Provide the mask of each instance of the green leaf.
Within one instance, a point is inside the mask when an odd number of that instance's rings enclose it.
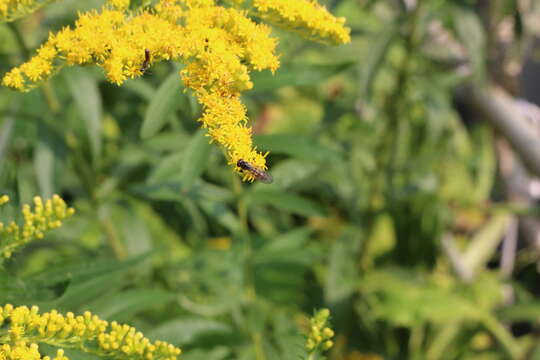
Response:
[[[84,263],[77,261],[72,264],[56,266],[52,268],[27,277],[26,280],[34,286],[44,286],[57,284],[68,280],[81,281],[106,274],[127,269],[136,265],[149,258],[150,253],[146,253],[138,256],[133,257],[122,262],[119,262],[115,260],[101,259],[90,262]]]
[[[367,54],[361,57],[360,61],[359,90],[360,94],[359,98],[367,102],[371,99],[373,86],[374,81],[379,71],[385,62],[384,60],[391,45],[399,33],[400,21],[386,26],[378,33],[371,37],[369,44],[365,47]]]
[[[361,294],[359,304],[365,301],[369,303],[372,312],[370,315],[396,326],[411,327],[429,321],[447,325],[464,320],[474,321],[489,310],[482,307],[475,309],[475,305],[466,297],[452,289],[437,286],[436,282],[428,281],[419,275],[396,268],[379,271],[371,271],[366,274],[359,283],[361,288]],[[358,309],[360,315],[362,310]]]
[[[145,219],[140,217],[136,202],[132,202],[121,206],[114,207],[114,219],[117,226],[124,238],[125,247],[129,255],[132,256],[147,253],[152,250],[152,237],[147,226]]]
[[[61,165],[66,155],[66,146],[61,134],[51,126],[43,121],[39,123],[36,146],[34,152],[34,169],[36,173],[37,182],[40,189],[41,196],[45,198],[51,198],[55,191],[58,179],[56,173],[59,169],[56,168]]]
[[[284,192],[276,191],[258,191],[251,191],[247,196],[247,201],[252,205],[271,205],[278,209],[305,216],[324,216],[325,212],[323,208],[318,204],[311,200],[300,196]]]
[[[87,133],[92,151],[94,162],[98,163],[101,157],[102,133],[102,103],[96,79],[85,69],[80,67],[74,67],[65,70],[65,74],[66,80],[76,104],[79,113],[85,123]]]
[[[166,79],[158,89],[151,101],[146,112],[141,128],[140,133],[141,138],[145,139],[151,137],[159,132],[159,131],[167,122],[170,114],[177,108],[179,101],[179,97],[184,95],[181,92],[183,86],[176,71]]]
[[[123,87],[131,91],[139,96],[143,99],[149,101],[151,100],[155,93],[155,88],[150,84],[148,82],[141,79],[130,79],[124,83]]]
[[[55,161],[52,149],[41,138],[37,143],[34,152],[34,169],[35,167],[37,181],[40,189],[40,193],[42,197],[48,199],[52,197],[54,190],[54,163]]]
[[[162,290],[142,289],[137,289],[111,294],[110,296],[100,297],[95,301],[88,304],[87,309],[104,319],[108,320],[127,321],[134,315],[144,310],[160,305],[166,304],[174,301],[177,295]]]
[[[454,22],[455,33],[465,46],[467,50],[472,66],[473,73],[478,80],[482,80],[485,76],[486,40],[482,24],[480,19],[474,9],[457,6],[454,9],[452,18]]]
[[[183,131],[171,131],[167,132],[161,133],[150,138],[145,141],[145,145],[149,147],[152,150],[163,152],[176,152],[183,151],[187,147],[192,135],[187,133]]]
[[[527,322],[536,319],[540,318],[540,302],[531,302],[529,303],[523,303],[511,305],[500,310],[498,316],[502,321],[507,322]]]
[[[313,175],[324,165],[304,160],[293,159],[289,159],[280,162],[275,166],[268,170],[273,177],[274,181],[271,185],[259,183],[254,184],[254,189],[267,189],[271,187],[282,188],[280,189],[287,188],[304,181],[307,182],[313,181]]]
[[[182,360],[223,360],[229,357],[231,350],[224,346],[217,346],[210,350],[199,349],[195,349],[182,354]]]
[[[115,272],[99,276],[83,282],[72,281],[62,296],[51,303],[51,308],[58,308],[64,310],[70,310],[87,305],[90,301],[109,293],[113,292],[119,289],[125,281],[125,272],[121,271],[117,271]],[[46,309],[47,305],[41,305],[41,307]]]
[[[183,318],[173,319],[155,328],[146,334],[150,339],[166,341],[175,345],[180,346],[191,343],[204,336],[217,336],[229,334],[233,332],[233,329],[228,325],[219,321],[197,317],[185,317]]]
[[[210,153],[211,146],[208,141],[208,137],[206,135],[206,130],[200,129],[190,142],[184,154],[180,170],[180,183],[181,181],[183,191],[188,191],[193,185],[196,179],[202,174],[206,167]]]
[[[281,65],[274,75],[269,71],[265,71],[252,74],[252,80],[254,84],[252,92],[261,92],[274,90],[284,86],[294,86],[318,84],[323,81],[341,72],[351,69],[355,63],[352,62],[347,62],[336,64],[311,64],[301,63],[285,64]]]
[[[180,176],[183,164],[183,160],[185,156],[184,150],[167,156],[161,159],[153,171],[150,175],[147,180],[147,184],[157,184],[166,182],[170,182],[171,180],[178,181]]]
[[[254,137],[254,141],[258,148],[264,149],[264,151],[269,151],[272,153],[289,155],[299,159],[319,161],[331,161],[339,159],[341,157],[339,152],[324,145],[316,143],[314,140],[304,136],[283,134],[277,135],[260,135]]]
[[[353,227],[349,227],[343,233],[341,237],[334,242],[329,250],[328,265],[328,269],[324,288],[325,294],[325,298],[332,303],[337,303],[348,297],[353,293],[358,280],[357,275],[357,259],[360,228]]]
[[[501,213],[495,214],[473,237],[469,246],[462,256],[463,264],[470,271],[475,272],[489,261],[497,249],[497,247],[502,240],[504,234],[512,217],[509,213],[502,212]]]
[[[228,206],[224,203],[210,200],[199,200],[198,202],[202,209],[207,213],[210,218],[214,219],[233,233],[239,230],[240,226],[238,219],[234,212],[230,210]]]
[[[130,189],[135,195],[142,196],[148,199],[158,200],[163,201],[171,201],[175,202],[185,197],[185,195],[181,191],[181,184],[177,181],[171,182],[148,185],[139,185],[131,187]]]
[[[4,120],[0,129],[0,164],[4,164],[3,159],[7,148],[11,139],[11,134],[13,129],[14,119],[10,116],[6,116]],[[2,167],[0,167],[0,172],[1,174]]]
[[[475,185],[473,189],[475,195],[474,200],[478,203],[484,202],[488,199],[493,187],[493,184],[496,178],[495,174],[497,169],[495,151],[493,147],[493,139],[492,128],[488,126],[480,126],[475,136],[476,149],[475,154],[476,175],[474,179]]]
[[[298,228],[276,237],[271,241],[266,244],[258,253],[274,252],[289,251],[295,249],[302,248],[303,246],[308,240],[314,229],[309,228],[301,227],[303,228]]]
[[[146,185],[132,186],[131,191],[136,194],[151,199],[165,201],[177,201],[188,197],[197,201],[210,199],[211,200],[221,202],[227,202],[233,200],[233,193],[229,189],[208,183],[198,179],[193,185],[189,192],[183,192],[182,184],[178,181],[168,181],[164,183]]]

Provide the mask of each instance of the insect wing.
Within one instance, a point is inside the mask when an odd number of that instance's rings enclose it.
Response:
[[[248,162],[244,160],[240,159],[237,163],[237,166],[243,170],[249,172],[255,179],[267,184],[273,183],[273,179],[271,175],[265,171],[254,166]]]
[[[256,171],[252,173],[256,179],[264,183],[269,184],[273,182],[273,178],[268,172],[257,169],[256,170]]]
[[[271,175],[267,172],[253,166],[251,166],[248,170],[252,175],[255,179],[264,183],[269,184],[273,182],[273,179]]]

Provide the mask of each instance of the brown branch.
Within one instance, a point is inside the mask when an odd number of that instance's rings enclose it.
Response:
[[[534,135],[530,130],[522,113],[521,113],[515,100],[502,90],[494,87],[481,88],[473,85],[468,85],[460,88],[457,93],[458,99],[478,113],[485,120],[491,123],[496,130],[509,142],[514,150],[519,156],[524,164],[533,175],[540,177],[540,137]]]

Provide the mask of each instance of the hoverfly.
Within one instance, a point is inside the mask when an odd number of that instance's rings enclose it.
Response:
[[[147,49],[145,49],[145,59],[141,66],[141,68],[139,69],[142,74],[149,68],[151,57],[150,51]]]
[[[250,173],[255,179],[267,184],[273,183],[273,179],[271,175],[267,172],[257,167],[242,159],[239,159],[236,164],[242,171],[246,171]]]

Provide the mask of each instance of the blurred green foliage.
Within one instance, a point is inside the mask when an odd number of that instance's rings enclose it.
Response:
[[[55,308],[61,311],[92,311],[105,319],[129,322],[153,339],[161,339],[183,347],[182,359],[296,359],[305,356],[305,339],[300,334],[314,308],[330,307],[336,338],[329,359],[540,359],[540,346],[536,346],[540,304],[534,296],[539,281],[535,263],[524,256],[511,279],[500,276],[498,246],[514,210],[491,200],[497,193],[493,130],[481,122],[463,123],[452,101],[452,90],[463,81],[486,82],[486,36],[473,1],[420,1],[410,10],[400,1],[341,0],[325,2],[353,28],[353,43],[335,49],[309,43],[278,30],[282,65],[274,77],[267,73],[256,74],[254,89],[245,95],[260,150],[270,151],[269,162],[274,184],[242,184],[195,121],[200,110],[190,93],[183,93],[174,64],[158,64],[141,79],[131,80],[122,89],[107,83],[96,68],[65,69],[42,88],[23,95],[0,88],[0,193],[10,195],[13,204],[0,210],[3,218],[16,213],[16,204],[30,201],[34,195],[60,194],[78,213],[63,227],[5,262],[0,271],[0,303],[39,305],[44,311]],[[25,20],[0,27],[0,72],[18,64],[52,31],[72,22],[77,11],[100,5],[99,1],[63,0]],[[437,44],[433,24],[464,52],[470,72],[460,72],[449,66],[448,43]],[[457,245],[457,258],[470,276],[463,278],[442,245],[449,236]],[[501,17],[517,11],[517,1],[501,1]],[[509,286],[515,290],[513,303],[504,296]],[[22,34],[26,43],[22,46],[16,35]],[[67,353],[75,358],[86,359],[82,354]]]

